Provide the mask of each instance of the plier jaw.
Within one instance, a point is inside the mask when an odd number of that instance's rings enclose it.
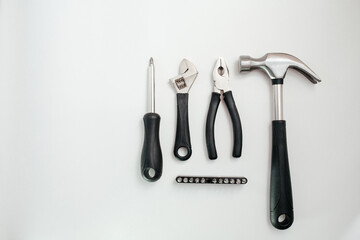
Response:
[[[229,70],[224,59],[225,58],[220,57],[217,61],[214,68],[213,73],[214,88],[214,92],[216,92],[220,94],[223,93],[230,91],[229,82]]]

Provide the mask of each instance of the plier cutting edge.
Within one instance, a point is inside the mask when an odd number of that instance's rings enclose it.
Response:
[[[241,156],[242,146],[242,129],[241,125],[240,118],[232,93],[229,86],[229,70],[224,60],[221,56],[216,62],[215,67],[213,71],[214,89],[211,99],[206,122],[206,142],[209,158],[212,160],[217,159],[217,153],[215,144],[214,133],[214,125],[218,107],[221,100],[221,95],[222,95],[231,117],[233,128],[234,143],[232,156],[238,158]]]

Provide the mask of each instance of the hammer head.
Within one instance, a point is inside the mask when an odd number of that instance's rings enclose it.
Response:
[[[248,56],[240,56],[239,65],[239,71],[250,71],[254,69],[260,69],[264,71],[272,80],[279,79],[284,79],[286,73],[289,68],[293,68],[301,73],[310,81],[315,84],[321,81],[320,79],[307,65],[297,58],[291,55],[284,53],[269,53],[260,58],[252,58]]]

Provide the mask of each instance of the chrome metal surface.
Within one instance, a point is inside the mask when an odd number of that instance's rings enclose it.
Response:
[[[260,69],[264,71],[271,79],[284,79],[284,78],[289,67],[296,70],[303,74],[308,80],[315,84],[321,81],[319,77],[304,63],[299,59],[294,56],[284,53],[269,53],[260,58],[252,58],[248,56],[240,56],[239,63],[239,71],[250,71],[254,69]]]
[[[217,61],[213,70],[214,91],[220,94],[222,93],[220,92],[226,93],[224,92],[230,91],[229,82],[229,70],[224,59],[221,56]]]
[[[283,85],[281,84],[277,84],[273,85],[273,108],[274,110],[273,115],[273,119],[276,120],[283,120]]]
[[[179,75],[175,77],[170,79],[170,81],[174,86],[177,93],[188,93],[198,74],[198,72],[194,64],[189,61],[190,60],[185,59],[184,58],[180,64]]]
[[[151,87],[151,112],[154,113],[155,111],[155,71],[154,64],[152,56],[149,61],[148,74],[148,79],[150,79]]]

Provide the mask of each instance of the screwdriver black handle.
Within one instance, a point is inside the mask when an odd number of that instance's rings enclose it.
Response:
[[[177,93],[177,121],[176,136],[174,150],[174,155],[180,160],[184,161],[189,159],[192,153],[190,137],[189,123],[188,116],[188,98],[189,94],[187,93]],[[186,150],[186,155],[182,156],[179,153],[180,148],[185,148]]]
[[[273,226],[278,229],[285,229],[289,228],[292,224],[294,219],[293,210],[292,190],[291,185],[290,173],[288,157],[286,134],[286,122],[283,120],[274,120],[272,123],[272,148],[271,171],[270,194],[270,219]]]
[[[141,172],[143,177],[147,180],[152,182],[156,181],[161,178],[163,165],[162,154],[159,137],[160,120],[160,116],[156,113],[146,113],[143,118],[145,129],[144,140],[141,158]]]

